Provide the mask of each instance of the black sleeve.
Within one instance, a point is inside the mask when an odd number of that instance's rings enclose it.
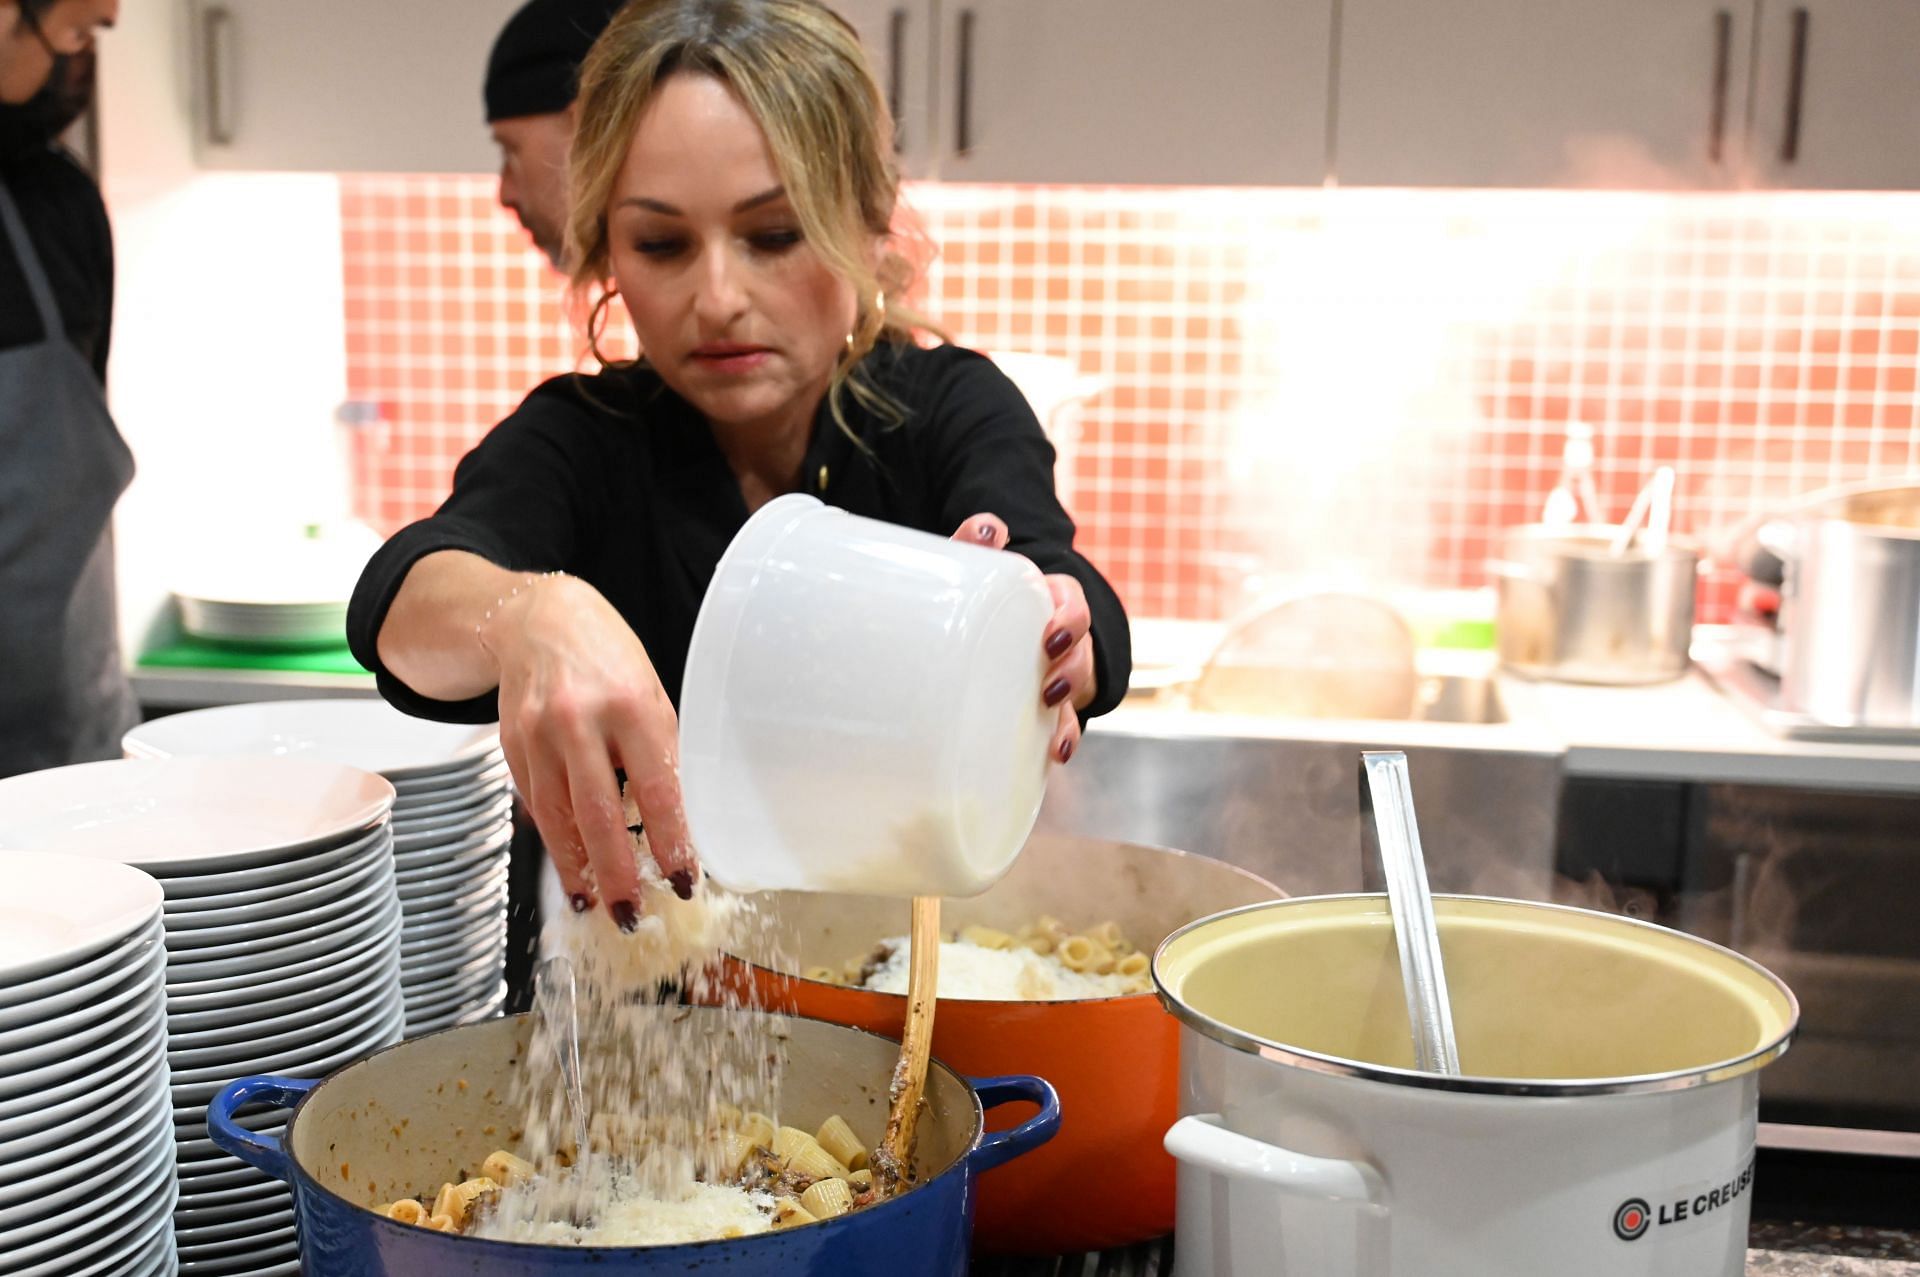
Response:
[[[1026,556],[1047,573],[1073,575],[1082,585],[1091,615],[1097,685],[1096,696],[1081,713],[1082,722],[1115,708],[1125,695],[1131,671],[1131,648],[1127,616],[1117,593],[1096,568],[1073,549],[1075,526],[1056,496],[1053,479],[1054,451],[1022,393],[991,361],[972,352],[949,348],[935,365],[934,384],[924,389],[930,450],[928,475],[941,523],[938,530],[950,534],[969,516],[993,512],[1009,525],[1010,549]]]
[[[564,394],[548,393],[549,382],[491,432],[457,465],[451,494],[435,514],[401,529],[372,557],[357,583],[347,617],[348,642],[357,660],[374,674],[381,694],[396,707],[414,716],[448,722],[488,723],[498,718],[497,691],[459,702],[434,700],[416,693],[382,664],[376,642],[393,600],[414,563],[427,554],[452,549],[471,552],[507,569],[533,571],[569,569],[579,546],[595,539],[608,510],[605,481],[612,468],[598,443],[605,436],[589,410]]]

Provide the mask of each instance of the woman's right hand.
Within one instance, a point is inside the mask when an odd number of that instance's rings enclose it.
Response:
[[[480,640],[497,667],[501,740],[509,765],[576,912],[604,903],[620,928],[631,931],[639,919],[641,881],[623,808],[618,771],[624,773],[659,868],[680,898],[690,898],[699,868],[688,838],[678,776],[677,717],[644,647],[627,623],[596,589],[574,577],[557,575],[534,579],[486,618]]]

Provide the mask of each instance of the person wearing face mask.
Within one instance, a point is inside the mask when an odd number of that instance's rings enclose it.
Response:
[[[118,0],[0,0],[0,776],[119,755],[119,738],[138,718],[118,647],[110,514],[133,474],[133,459],[106,408],[104,390],[113,286],[112,246],[105,205],[93,180],[58,140],[92,100],[94,34],[117,17]]]
[[[349,608],[348,640],[392,704],[425,718],[500,723],[502,747],[575,913],[602,907],[623,930],[636,928],[652,874],[635,862],[617,781],[623,772],[663,884],[689,900],[701,881],[679,797],[677,704],[697,609],[722,553],[754,509],[795,491],[858,514],[1025,555],[1044,573],[1055,608],[1035,647],[1057,763],[1074,755],[1084,719],[1115,707],[1125,694],[1131,664],[1127,616],[1113,588],[1073,546],[1075,526],[1054,492],[1052,447],[1019,389],[985,357],[950,344],[922,345],[933,326],[910,310],[915,237],[894,224],[899,183],[887,104],[853,28],[816,0],[634,0],[617,15],[581,65],[566,254],[594,353],[610,323],[630,324],[643,357],[547,381],[462,460],[439,512],[398,532],[368,564]]]
[[[580,63],[624,0],[530,0],[509,19],[498,36],[489,56],[483,93],[487,123],[502,157],[498,202],[515,216],[556,270],[563,270],[563,232],[567,211],[567,157],[574,133],[574,102]]]

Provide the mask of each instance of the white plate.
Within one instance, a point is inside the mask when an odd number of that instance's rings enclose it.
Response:
[[[311,900],[322,898],[392,857],[390,835],[383,829],[363,841],[322,858],[313,856],[308,863],[294,862],[285,881],[188,897],[169,897],[163,908],[170,928],[216,926],[292,911]]]
[[[0,1235],[9,1235],[6,1230],[21,1230],[16,1235],[31,1233],[34,1221],[52,1220],[57,1226],[73,1227],[64,1207],[91,1194],[103,1198],[131,1175],[144,1174],[152,1160],[166,1161],[171,1155],[171,1129],[163,1094],[136,1106],[124,1128],[116,1127],[116,1138],[92,1145],[64,1160],[57,1169],[10,1182],[0,1193]]]
[[[490,767],[479,770],[468,776],[450,777],[440,784],[415,784],[403,793],[396,791],[395,822],[405,822],[449,807],[472,806],[508,797],[511,781],[510,768],[503,758]]]
[[[437,777],[498,755],[498,725],[451,725],[419,719],[402,713],[381,700],[371,698],[261,702],[217,707],[166,716],[138,725],[123,737],[123,748],[130,757],[229,756],[235,755],[301,757],[341,764],[384,775],[391,780]]]
[[[153,974],[142,974],[115,989],[99,1005],[86,1007],[55,1018],[60,1028],[71,1034],[6,1048],[7,1072],[0,1075],[0,1096],[10,1101],[34,1094],[41,1086],[25,1082],[28,1077],[43,1077],[50,1082],[64,1079],[60,1070],[98,1044],[121,1042],[125,1032],[144,1026],[156,1010],[164,1013],[164,1000]]]
[[[105,869],[90,861],[73,856],[27,851],[0,851],[0,881],[7,885],[0,899],[0,983],[11,985],[45,977],[82,963],[141,929],[159,906],[158,885],[148,875],[119,864]]]
[[[489,954],[484,961],[453,976],[402,986],[410,1015],[416,1016],[444,1011],[456,1003],[467,1002],[486,993],[504,974],[504,953]]]
[[[104,1062],[94,1070],[57,1087],[36,1092],[37,1105],[15,1116],[0,1120],[0,1150],[14,1147],[16,1142],[35,1138],[39,1133],[101,1107],[110,1101],[102,1097],[114,1091],[115,1080],[151,1069],[165,1069],[166,1040],[163,1028],[152,1027],[142,1036],[119,1043],[124,1052]]]
[[[395,792],[383,777],[336,764],[301,759],[181,758],[169,760],[114,760],[49,769],[0,780],[0,844],[82,855],[144,867],[159,877],[287,861],[296,851],[337,845],[357,838],[388,817]]]
[[[213,1189],[191,1193],[192,1208],[245,1207],[257,1206],[261,1201],[270,1199],[276,1190],[280,1193],[288,1192],[287,1186],[279,1181],[268,1179],[263,1183],[247,1185],[224,1189]],[[181,1203],[183,1209],[188,1208],[188,1195],[183,1193]]]
[[[115,1077],[110,1090],[101,1094],[95,1111],[77,1115],[34,1135],[0,1145],[8,1169],[9,1181],[54,1171],[102,1144],[121,1142],[121,1136],[141,1118],[140,1109],[120,1107],[123,1097],[153,1096],[164,1090],[168,1074],[164,1062],[150,1062],[137,1071]]]
[[[358,1053],[395,1042],[404,1017],[396,1004],[390,1013],[377,1020],[359,1023],[330,1039],[296,1049],[264,1053],[214,1066],[172,1071],[172,1103],[184,1107],[205,1105],[222,1086],[244,1076],[275,1073],[291,1076],[322,1076]]]
[[[205,1034],[245,1027],[275,1023],[290,1015],[317,1019],[329,1017],[336,1006],[363,999],[389,975],[394,964],[386,955],[371,951],[350,962],[343,962],[329,980],[300,987],[272,996],[249,996],[231,1005],[193,1011],[168,1011],[170,1038],[180,1049],[192,1049],[203,1044]]]
[[[161,921],[157,916],[141,931],[68,971],[32,982],[38,994],[15,1004],[0,1004],[0,1030],[8,1030],[39,1022],[91,999],[149,959],[162,942]]]
[[[432,1021],[447,1022],[484,1003],[494,995],[501,983],[497,979],[490,981],[484,979],[459,991],[455,995],[420,1001],[418,1005],[408,1004],[406,1020],[409,1036],[417,1034],[419,1024]]]
[[[401,800],[453,787],[474,784],[482,775],[491,775],[494,770],[505,763],[505,754],[496,747],[469,762],[438,771],[402,775],[397,773],[388,777],[394,784]]]
[[[243,1186],[276,1186],[284,1190],[287,1186],[229,1155],[221,1154],[219,1162],[194,1166],[183,1160],[177,1163],[182,1203],[201,1192],[220,1192]]]
[[[103,1230],[97,1238],[77,1242],[71,1238],[50,1257],[18,1272],[18,1277],[169,1277],[176,1272],[171,1233],[171,1194],[165,1181],[159,1180],[151,1196],[134,1199],[138,1204],[130,1209],[122,1229]]]
[[[334,978],[330,973],[334,965],[387,946],[397,955],[400,912],[396,901],[392,910],[393,928],[376,927],[365,928],[354,938],[344,940],[339,952],[323,947],[297,961],[281,961],[269,972],[243,965],[236,973],[179,980],[169,978],[166,987],[169,1011],[241,1005],[257,991],[263,997],[270,991],[283,991],[298,981],[311,981],[317,977],[323,983]]]
[[[11,1264],[33,1263],[33,1267],[9,1270],[21,1273],[66,1273],[66,1264],[99,1249],[102,1239],[113,1240],[118,1230],[102,1230],[100,1237],[88,1239],[82,1231],[78,1235],[70,1212],[52,1211],[49,1215],[19,1229],[16,1237],[11,1237],[6,1257]],[[158,1144],[143,1157],[130,1157],[124,1176],[105,1194],[137,1204],[137,1221],[130,1221],[129,1232],[118,1236],[133,1239],[149,1231],[154,1214],[159,1214],[170,1231],[171,1224],[173,1167],[164,1147]],[[127,1269],[111,1270],[117,1277]]]
[[[464,836],[511,820],[512,796],[504,790],[465,798],[399,814],[394,821],[396,844],[409,851],[431,838],[444,840],[450,836]]]
[[[165,1014],[157,1007],[143,1020],[131,1020],[112,1038],[78,1052],[72,1060],[38,1071],[37,1081],[14,1098],[0,1099],[0,1121],[9,1130],[32,1129],[47,1108],[77,1097],[92,1095],[111,1089],[113,1079],[127,1069],[142,1066],[156,1055],[164,1059],[165,1037]]]
[[[257,1238],[292,1229],[293,1211],[290,1202],[281,1208],[264,1210],[250,1217],[245,1215],[183,1225],[179,1213],[175,1218],[175,1236],[180,1247],[202,1246],[221,1241]]]
[[[481,850],[503,850],[511,846],[515,831],[510,820],[504,818],[497,821],[489,821],[474,829],[414,842],[410,847],[399,847],[397,833],[393,853],[396,871],[410,871],[420,869],[447,857],[457,857]]]
[[[392,899],[396,893],[388,866],[375,862],[358,877],[335,884],[303,902],[304,906],[284,913],[274,912],[247,920],[201,927],[170,919],[164,940],[173,962],[200,961],[213,956],[229,956],[270,948],[331,931],[366,911],[370,904]]]
[[[403,839],[396,833],[394,837],[396,868],[419,868],[421,857],[436,855],[441,849],[504,838],[510,845],[514,831],[509,812],[504,807],[475,821],[449,826],[418,838]]]
[[[346,1005],[324,1019],[297,1015],[253,1026],[234,1026],[227,1041],[183,1048],[170,1038],[168,1060],[171,1074],[183,1077],[191,1071],[225,1067],[228,1060],[243,1056],[254,1059],[264,1053],[295,1055],[389,1014],[392,1004],[400,1001],[400,991],[394,988],[393,992]]]
[[[396,890],[404,897],[424,890],[430,891],[434,886],[485,873],[498,865],[509,863],[510,857],[511,837],[505,834],[496,838],[472,842],[464,851],[450,852],[433,860],[424,857],[403,867],[396,856],[395,878]]]
[[[167,896],[166,909],[170,912],[225,906],[228,900],[240,898],[242,893],[268,888],[281,890],[307,882],[315,874],[327,872],[391,846],[391,828],[384,822],[348,840],[322,847],[298,849],[277,860],[240,869],[204,874],[165,874],[161,884]]]
[[[510,862],[501,859],[475,873],[458,875],[430,890],[398,893],[408,923],[431,921],[438,916],[456,913],[484,900],[505,899],[510,873]]]
[[[398,913],[395,900],[390,897],[367,899],[359,912],[315,932],[287,938],[284,943],[234,952],[214,951],[214,956],[200,959],[184,955],[169,960],[168,991],[171,997],[175,984],[198,983],[250,973],[257,979],[317,956],[339,952],[371,932],[386,930],[388,917]],[[397,916],[393,924],[397,931]]]
[[[291,1262],[297,1267],[298,1245],[290,1229],[284,1234],[264,1234],[258,1239],[243,1239],[179,1249],[181,1277],[278,1277],[284,1271],[279,1265]]]
[[[501,982],[497,989],[483,1000],[457,1006],[448,1011],[434,1013],[421,1017],[410,1017],[407,1024],[407,1037],[411,1039],[450,1028],[494,1018],[502,1014],[506,996],[505,983]]]
[[[489,947],[499,938],[503,937],[507,920],[505,906],[503,902],[476,907],[472,913],[442,920],[415,932],[403,931],[400,956],[403,973],[418,968],[421,964],[434,962],[439,955],[474,950],[484,945]]]

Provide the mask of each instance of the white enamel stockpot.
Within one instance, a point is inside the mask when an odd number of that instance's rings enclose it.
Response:
[[[1758,1069],[1784,1052],[1799,1020],[1796,999],[1778,979],[1738,954],[1664,928],[1602,913],[1513,900],[1440,896],[1435,901],[1464,1075],[1449,1077],[1415,1071],[1397,954],[1384,895],[1293,898],[1217,914],[1168,937],[1152,968],[1163,1000],[1182,1024],[1180,1113],[1165,1142],[1178,1161],[1176,1275],[1189,1277],[1738,1277],[1743,1272],[1756,1132]]]

